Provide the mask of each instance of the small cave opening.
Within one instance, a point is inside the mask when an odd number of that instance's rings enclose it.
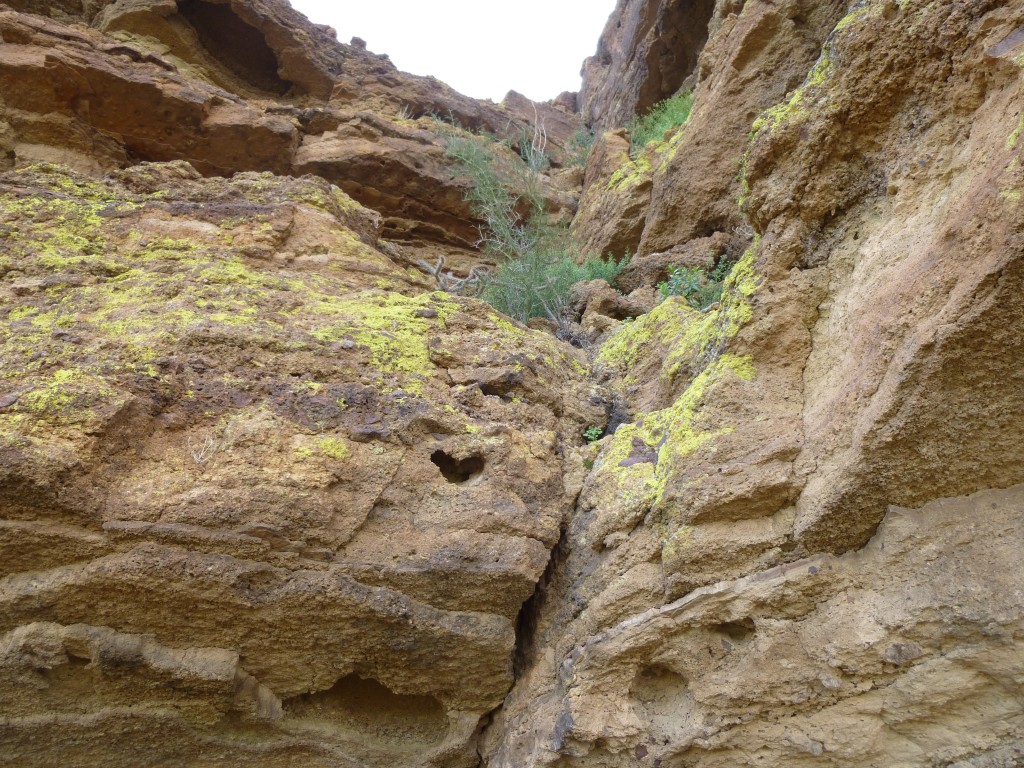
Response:
[[[330,689],[285,700],[284,709],[290,718],[311,723],[327,723],[340,732],[356,736],[371,735],[378,746],[407,749],[429,747],[442,742],[448,730],[448,719],[444,708],[438,700],[430,696],[395,693],[375,679],[364,679],[353,673],[339,680]]]
[[[279,63],[276,55],[261,32],[238,16],[229,5],[201,0],[178,0],[178,11],[195,30],[201,44],[212,57],[233,74],[260,90],[282,95],[288,91],[292,84],[278,76]]]
[[[756,626],[754,621],[750,618],[746,618],[736,621],[720,623],[713,626],[712,629],[723,635],[730,640],[738,642],[742,642],[750,639],[756,633]]]
[[[483,457],[474,455],[464,459],[459,459],[442,450],[436,450],[431,455],[431,460],[439,469],[444,478],[450,483],[463,485],[479,479],[482,475],[485,465]]]

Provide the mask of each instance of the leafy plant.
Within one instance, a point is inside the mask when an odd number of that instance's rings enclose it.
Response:
[[[635,116],[627,125],[630,142],[630,155],[635,158],[650,141],[661,140],[666,131],[677,126],[684,125],[689,119],[693,104],[693,93],[688,91],[656,103],[645,116]]]
[[[533,317],[545,317],[559,323],[573,285],[582,280],[605,279],[611,284],[627,263],[625,259],[619,261],[590,257],[578,263],[576,249],[565,228],[551,227],[542,233],[535,247],[516,259],[501,262],[485,286],[483,298],[504,313],[523,322]]]
[[[471,184],[464,196],[483,223],[480,244],[500,257],[517,258],[535,246],[539,233],[526,222],[532,218],[538,218],[544,208],[537,174],[524,163],[499,152],[497,138],[486,136],[474,136],[446,127],[441,127],[446,136],[446,154],[455,161],[459,170],[470,178]],[[526,215],[519,213],[525,208]]]
[[[571,287],[578,281],[600,278],[613,281],[627,262],[594,258],[582,258],[565,225],[550,223],[545,215],[539,173],[491,137],[475,136],[442,126],[448,154],[472,182],[465,195],[475,213],[484,222],[479,243],[499,263],[493,273],[484,279],[482,297],[500,311],[522,322],[534,317],[545,317],[557,323],[561,323]]]
[[[595,425],[590,425],[583,431],[582,435],[585,441],[589,444],[594,443],[602,437],[604,430],[602,427]]]
[[[682,296],[692,308],[702,311],[720,300],[725,278],[734,265],[734,261],[723,257],[708,275],[700,266],[687,267],[679,266],[670,266],[668,279],[657,285],[663,299],[673,296]]]
[[[668,280],[658,283],[657,287],[664,300],[672,296],[682,296],[688,300],[694,295],[704,281],[703,271],[697,266],[690,267],[670,266],[668,276]]]
[[[566,161],[568,166],[573,167],[586,167],[591,152],[596,140],[596,133],[584,127],[582,127],[574,133],[566,147]]]

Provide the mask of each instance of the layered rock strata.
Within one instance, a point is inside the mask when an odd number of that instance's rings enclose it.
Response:
[[[146,765],[244,761],[265,764],[473,765],[477,725],[511,686],[517,614],[545,570],[575,495],[573,450],[585,425],[604,419],[601,401],[578,354],[543,333],[517,328],[480,303],[424,290],[426,279],[378,252],[371,213],[324,181],[253,174],[206,180],[184,163],[136,166],[103,183],[43,165],[0,176],[3,292],[0,478],[3,625],[0,629],[0,751],[14,764]]]
[[[488,129],[516,114],[515,131],[539,120],[566,135],[571,98],[535,109],[511,94],[503,111],[404,74],[358,45],[344,46],[276,2],[18,3],[0,14],[4,171],[0,182],[0,751],[11,765],[539,766],[1015,766],[1024,763],[1024,588],[1019,561],[1024,490],[1021,302],[1024,255],[1024,1],[938,3],[921,0],[685,2],[622,0],[587,68],[580,107],[603,132],[587,165],[575,231],[591,251],[634,252],[616,293],[599,282],[576,285],[571,298],[588,351],[510,322],[481,302],[440,293],[416,261],[444,255],[474,263],[472,222],[425,112],[449,105],[463,125]],[[661,98],[693,87],[692,118],[631,156],[622,123]],[[654,289],[672,266],[732,266],[719,299],[702,311]],[[551,204],[572,211],[571,173],[549,179]]]
[[[535,104],[511,92],[507,107],[464,97],[436,80],[400,73],[387,57],[335,41],[333,30],[312,24],[282,1],[235,2],[135,0],[89,4],[88,9],[72,9],[53,3],[22,3],[0,13],[0,76],[4,83],[0,113],[0,146],[8,166],[42,161],[62,163],[93,174],[145,161],[186,160],[207,177],[254,170],[288,174],[318,173],[382,215],[384,236],[411,247],[410,262],[449,255],[465,263],[479,236],[478,225],[463,197],[469,182],[454,175],[435,125],[434,115],[472,130],[508,137],[514,145],[542,130],[556,164],[576,125],[576,117],[559,104]],[[573,198],[550,192],[552,207],[574,209]]]

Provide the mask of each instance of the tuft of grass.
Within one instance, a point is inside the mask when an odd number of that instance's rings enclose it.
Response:
[[[686,91],[655,104],[646,115],[634,117],[627,125],[630,142],[630,153],[633,158],[637,157],[649,142],[662,140],[665,132],[672,128],[683,125],[689,120],[694,100],[692,92]]]

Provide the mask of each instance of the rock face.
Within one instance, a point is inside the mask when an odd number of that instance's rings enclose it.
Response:
[[[534,103],[512,93],[509,108],[464,97],[435,80],[400,73],[387,57],[336,42],[331,30],[313,25],[281,1],[216,2],[212,0],[124,0],[91,4],[85,12],[50,3],[23,3],[0,13],[0,76],[5,84],[0,112],[0,146],[8,165],[56,161],[86,172],[108,171],[142,161],[186,160],[204,175],[227,175],[250,170],[283,174],[319,173],[383,216],[383,234],[411,249],[410,261],[446,254],[463,259],[480,235],[464,196],[466,181],[454,178],[431,115],[449,116],[463,127],[509,137],[516,143],[541,125],[556,163],[577,119],[559,105]]]
[[[633,115],[646,113],[654,104],[673,95],[692,78],[697,68],[698,57],[708,38],[709,23],[716,9],[715,0],[619,0],[599,40],[596,54],[585,61],[582,70],[583,84],[579,99],[581,108],[594,129],[605,130],[624,125]]]
[[[472,222],[428,111],[449,107],[465,127],[544,126],[556,150],[568,139],[574,98],[536,106],[511,93],[503,107],[472,101],[309,24],[281,3],[126,0],[117,3],[15,2],[0,14],[0,148],[0,503],[0,752],[12,766],[409,766],[519,768],[795,766],[1024,766],[1024,527],[1024,375],[1024,25],[1024,0],[937,3],[919,0],[688,2],[622,0],[587,68],[580,109],[603,130],[576,191],[570,173],[546,179],[552,210],[582,195],[573,230],[590,251],[636,254],[614,290],[600,281],[577,284],[570,298],[587,351],[510,322],[482,302],[441,293],[419,259],[475,260]],[[690,121],[630,156],[623,122],[681,87],[695,89]],[[718,301],[701,311],[653,289],[672,266],[732,265]]]
[[[477,302],[423,291],[425,279],[378,253],[370,213],[324,181],[251,174],[209,181],[182,163],[135,167],[102,184],[45,166],[0,176],[4,265],[2,485],[0,673],[4,680],[0,745],[16,764],[46,764],[66,759],[112,766],[202,761],[212,752],[232,762],[336,764],[341,755],[378,765],[473,765],[472,737],[482,717],[499,704],[511,683],[516,616],[544,571],[572,502],[573,447],[585,425],[604,419],[584,364],[547,334],[517,329]]]
[[[601,446],[580,499],[557,577],[548,581],[531,660],[487,738],[487,764],[496,766],[739,765],[1019,765],[1022,759],[1021,620],[1013,552],[1020,546],[1022,464],[1014,439],[1024,406],[1019,367],[1024,211],[1020,204],[1024,41],[1020,2],[961,5],[867,1],[832,19],[805,73],[783,99],[732,135],[737,75],[770,50],[795,50],[779,5],[753,2],[712,24],[691,122],[632,161],[631,176],[588,178],[590,190],[645,185],[650,200],[632,284],[657,279],[651,268],[675,251],[681,264],[707,246],[699,212],[731,203],[680,172],[690,146],[743,147],[730,161],[744,173],[718,175],[719,190],[739,187],[732,217],[748,216],[756,236],[727,279],[721,303],[700,314],[675,297],[620,330],[599,348],[597,358],[632,414]],[[792,24],[820,24],[823,16],[794,15]],[[694,213],[663,220],[651,217],[673,208]],[[586,195],[576,231],[587,238]],[[648,174],[658,155],[672,158]]]

